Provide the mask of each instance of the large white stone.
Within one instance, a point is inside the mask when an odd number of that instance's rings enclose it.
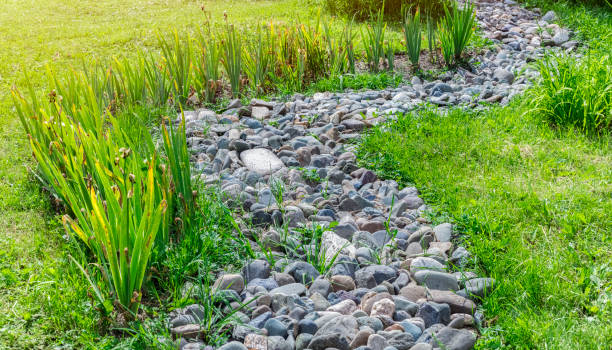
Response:
[[[269,109],[266,107],[259,107],[255,106],[257,107],[252,107],[252,109],[251,116],[256,119],[261,120],[265,119],[270,117],[271,114]]]
[[[243,151],[240,155],[241,160],[249,170],[254,171],[262,175],[268,175],[273,173],[282,168],[284,165],[280,159],[271,151],[263,148],[254,149]]]
[[[322,248],[325,252],[326,262],[330,263],[337,254],[337,253],[341,254],[346,255],[353,258],[355,257],[356,250],[355,246],[345,239],[339,236],[331,231],[325,231],[322,236],[322,240],[321,244]]]

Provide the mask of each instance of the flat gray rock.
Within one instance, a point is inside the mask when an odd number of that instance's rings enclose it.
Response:
[[[556,33],[552,39],[555,45],[559,46],[563,44],[568,41],[569,41],[570,36],[570,32],[568,30],[564,29],[559,29]]]
[[[414,276],[416,281],[420,284],[425,284],[429,289],[444,290],[455,290],[455,291],[459,289],[457,278],[452,274],[443,272],[427,270],[421,270],[416,272]]]
[[[433,346],[437,346],[444,349],[453,350],[468,350],[473,348],[475,344],[476,340],[476,336],[470,331],[461,329],[462,330],[445,327],[438,332],[432,343]]]
[[[303,295],[305,294],[307,290],[305,286],[303,284],[299,283],[291,283],[274,289],[270,291],[270,295],[278,294],[291,295]]]
[[[269,150],[262,148],[257,148],[255,149],[247,150],[241,153],[240,154],[240,158],[245,165],[249,169],[247,170],[253,171],[261,175],[268,175],[273,173],[284,167],[283,163],[274,153]]]
[[[448,223],[444,223],[434,227],[433,230],[438,241],[441,242],[450,242],[452,234],[452,224]]]

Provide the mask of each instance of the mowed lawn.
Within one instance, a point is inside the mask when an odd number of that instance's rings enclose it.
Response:
[[[179,0],[52,0],[48,1],[28,0],[5,0],[0,3],[0,348],[36,349],[61,344],[69,348],[81,348],[110,339],[97,339],[96,330],[95,310],[88,309],[85,281],[69,260],[64,248],[63,229],[50,205],[48,196],[43,193],[28,169],[34,167],[27,139],[13,110],[10,88],[14,85],[24,88],[24,69],[28,71],[30,81],[40,94],[46,93],[45,67],[49,65],[57,71],[68,72],[71,67],[79,68],[84,60],[94,57],[108,59],[118,55],[129,55],[139,48],[155,48],[157,33],[168,33],[175,29],[180,33],[196,32],[205,19],[202,9],[203,1]],[[205,7],[215,21],[221,22],[226,10],[231,21],[253,23],[265,19],[311,18],[311,10],[296,0],[281,1],[205,1]]]

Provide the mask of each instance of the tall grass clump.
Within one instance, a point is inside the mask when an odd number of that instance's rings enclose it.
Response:
[[[297,33],[294,28],[283,26],[277,26],[271,25],[270,30],[274,37],[274,44],[277,49],[275,55],[275,69],[273,79],[274,84],[281,88],[284,92],[288,93],[291,91],[301,90],[303,88],[306,75],[306,59],[305,51],[299,47],[299,41]]]
[[[224,25],[217,27],[212,26],[209,15],[201,31],[195,38],[179,36],[176,31],[167,36],[158,34],[159,55],[144,50],[137,52],[134,60],[119,58],[104,62],[87,62],[81,70],[93,91],[99,110],[109,109],[113,113],[120,106],[151,105],[159,108],[170,107],[178,108],[183,105],[200,106],[207,103],[214,104],[218,98],[257,95],[279,92],[288,94],[303,90],[311,83],[322,78],[354,72],[357,59],[354,42],[355,34],[352,21],[346,21],[342,30],[338,33],[332,31],[331,19],[318,14],[314,22],[307,24],[292,24],[278,23],[258,24],[256,30],[251,31],[231,24],[226,16]],[[368,55],[372,69],[378,70],[381,60],[386,59],[392,65],[390,57],[392,45],[385,44],[384,35],[386,26],[379,10],[379,18],[374,27],[368,30]],[[57,93],[78,105],[82,99],[78,90],[72,91],[62,91]]]
[[[431,16],[427,14],[426,25],[425,23],[426,31],[427,46],[429,53],[430,59],[432,63],[436,61],[437,39],[437,29],[436,20]]]
[[[413,66],[418,69],[421,49],[421,21],[419,8],[413,14],[410,8],[403,8],[403,29],[406,47],[408,56]]]
[[[385,57],[384,42],[385,44],[385,34],[387,25],[384,21],[384,7],[379,9],[377,13],[376,19],[373,24],[368,24],[365,31],[361,31],[362,40],[365,50],[365,56],[367,61],[368,67],[371,72],[375,72],[379,71],[381,59]]]
[[[222,63],[229,80],[231,88],[232,97],[236,97],[240,94],[242,67],[242,40],[240,35],[234,25],[226,22],[224,35],[221,44],[223,49],[222,52]]]
[[[305,67],[311,80],[321,76],[325,76],[333,63],[338,57],[338,52],[329,49],[333,49],[333,42],[326,46],[326,36],[320,22],[322,17],[317,16],[316,23],[307,25],[301,24],[297,26],[298,42],[304,56]]]
[[[18,114],[28,134],[33,153],[48,188],[59,197],[71,214],[63,216],[67,231],[82,240],[96,256],[111,295],[123,311],[137,312],[141,296],[140,292],[149,258],[152,252],[156,237],[160,232],[171,194],[158,185],[164,172],[159,172],[156,157],[144,159],[130,149],[130,142],[113,117],[109,114],[104,118],[100,115],[92,116],[97,104],[90,89],[87,98],[91,103],[65,110],[56,99],[51,98],[51,107],[43,110],[36,102],[30,103],[15,91],[14,96]],[[112,127],[106,128],[108,122]]]
[[[576,128],[591,134],[595,133],[608,132],[612,130],[612,60],[609,54],[596,55],[592,53],[582,59],[564,55],[556,56],[550,55],[539,61],[538,66],[541,78],[538,84],[531,91],[534,97],[533,101],[537,109],[546,119],[550,124],[562,127]]]
[[[269,46],[272,41],[269,30],[262,30],[261,26],[258,26],[256,32],[255,37],[250,44],[245,46],[244,59],[245,70],[249,80],[249,84],[253,92],[257,95],[264,93],[266,90],[266,85],[268,81],[268,76],[272,69],[273,57],[272,50]]]
[[[220,73],[220,62],[221,48],[216,35],[210,30],[210,26],[207,24],[205,32],[200,32],[199,39],[200,54],[196,70],[198,74],[198,78],[194,80],[197,82],[198,89],[203,96],[206,102],[211,103],[215,103],[218,92],[221,88]]]
[[[329,74],[331,75],[342,74],[347,71],[354,72],[355,62],[355,54],[353,44],[354,34],[352,30],[353,22],[348,22],[345,26],[341,35],[337,38],[332,32],[329,24],[324,20],[323,25],[327,54],[329,62]]]
[[[162,53],[163,63],[169,81],[172,89],[175,101],[183,105],[191,95],[193,85],[192,80],[193,76],[191,73],[193,68],[192,64],[193,56],[192,42],[191,38],[187,38],[187,40],[181,41],[177,31],[174,32],[170,40],[166,39],[161,36],[159,38],[159,44]]]
[[[342,42],[344,47],[346,51],[346,57],[348,66],[347,67],[347,71],[352,74],[356,73],[355,72],[355,68],[356,56],[354,46],[354,39],[356,34],[353,31],[353,26],[354,24],[352,20],[345,25],[345,30],[343,31]]]
[[[17,113],[26,132],[45,187],[59,200],[66,210],[63,221],[68,233],[82,241],[94,255],[104,289],[102,293],[97,281],[90,280],[101,304],[108,298],[113,301],[116,311],[131,319],[138,311],[142,295],[141,291],[151,258],[163,256],[172,232],[184,232],[194,215],[193,192],[184,128],[183,124],[177,129],[162,127],[165,155],[157,150],[150,132],[132,131],[122,119],[132,114],[138,114],[140,110],[110,103],[122,93],[114,92],[114,99],[98,97],[96,93],[107,89],[95,89],[87,75],[81,72],[75,72],[63,81],[52,72],[48,71],[53,89],[46,102],[40,101],[30,86],[30,99],[24,98],[16,89],[12,92]],[[106,73],[91,81],[112,81]],[[181,227],[175,227],[173,223],[180,216]],[[111,107],[117,111],[118,119],[111,112]]]
[[[457,5],[450,8],[445,6],[445,15],[438,25],[439,38],[441,44],[443,57],[447,65],[453,65],[458,63],[475,30],[476,22],[474,8],[472,2],[467,2],[461,10]]]

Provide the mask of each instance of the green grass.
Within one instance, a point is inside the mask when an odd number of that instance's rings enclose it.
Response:
[[[566,118],[583,101],[589,101],[588,94],[576,85],[594,81],[609,67],[591,59],[580,71],[582,81],[573,78],[578,72],[571,69],[566,81],[560,81],[561,86],[537,87],[505,107],[493,107],[489,111],[473,112],[456,109],[447,114],[433,111],[399,117],[398,121],[375,129],[361,144],[359,155],[364,164],[405,184],[415,184],[423,193],[424,199],[434,207],[433,218],[436,223],[451,219],[463,234],[462,239],[474,256],[469,267],[482,275],[494,277],[499,282],[496,290],[482,302],[487,326],[477,344],[480,349],[514,348],[523,349],[608,349],[612,341],[612,189],[612,136],[605,131],[597,135],[569,122],[552,125],[544,107],[556,106],[555,117]],[[600,57],[612,47],[612,16],[608,10],[536,0],[529,2],[546,10],[553,9],[560,15],[560,22],[576,31],[578,37],[588,43],[585,54]],[[558,99],[562,87],[585,98]],[[610,82],[599,80],[596,90],[610,89]]]
[[[25,83],[20,69],[26,68],[32,72],[30,81],[41,94],[45,93],[44,65],[50,64],[61,74],[67,72],[70,66],[79,67],[82,60],[94,57],[107,59],[117,55],[128,55],[139,48],[155,48],[157,31],[166,33],[175,28],[181,33],[196,31],[204,19],[200,8],[201,2],[177,0],[124,1],[112,0],[92,1],[58,0],[45,2],[8,0],[0,3],[0,83],[0,196],[0,323],[0,347],[38,349],[61,345],[70,348],[102,347],[104,343],[111,343],[112,338],[102,337],[96,332],[99,321],[87,298],[87,283],[79,271],[70,263],[67,252],[73,252],[62,238],[63,231],[49,204],[47,195],[41,192],[34,178],[29,177],[27,167],[32,168],[31,152],[12,106],[9,89],[13,84],[23,87]],[[241,1],[205,1],[207,10],[220,21],[225,10],[236,22],[270,18],[281,20],[298,17],[309,18],[311,11],[297,0],[282,1],[245,2]]]
[[[480,274],[498,279],[499,286],[483,303],[488,326],[478,344],[480,348],[494,348],[508,344],[511,348],[590,349],[606,348],[612,341],[612,282],[612,200],[612,151],[609,137],[593,139],[576,132],[551,130],[536,114],[527,113],[529,106],[516,102],[510,106],[478,114],[455,110],[448,115],[430,112],[400,117],[398,122],[374,130],[360,148],[360,156],[370,168],[377,169],[385,176],[416,185],[423,192],[424,200],[434,206],[437,220],[453,220],[464,234],[465,243],[475,256],[472,267]]]
[[[578,41],[579,40],[588,42],[590,47],[594,49],[603,49],[612,47],[612,33],[610,29],[612,25],[612,6],[589,6],[582,4],[576,4],[570,1],[534,0],[521,0],[527,7],[539,7],[543,14],[550,10],[555,11],[559,17],[559,25],[573,29],[576,33]]]
[[[552,126],[575,128],[591,134],[612,132],[612,57],[603,52],[591,53],[580,59],[565,55],[559,56],[549,56],[542,60],[538,65],[542,81],[538,89],[533,91],[534,100],[539,112],[546,117]]]

